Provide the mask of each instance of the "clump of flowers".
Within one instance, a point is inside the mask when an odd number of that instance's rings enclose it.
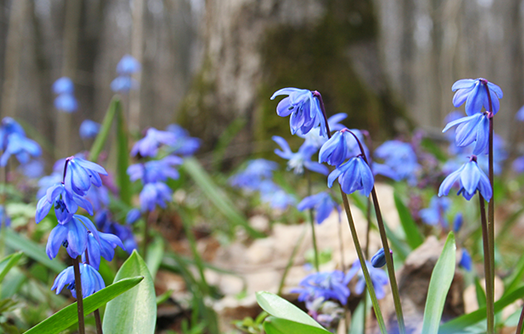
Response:
[[[78,108],[78,104],[76,99],[73,94],[74,92],[74,85],[71,79],[67,77],[61,77],[55,81],[52,87],[53,92],[58,95],[57,96],[54,101],[55,108],[63,112],[69,113],[76,112]]]

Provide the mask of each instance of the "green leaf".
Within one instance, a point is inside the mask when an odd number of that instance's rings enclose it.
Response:
[[[479,308],[486,307],[486,295],[484,290],[480,283],[480,281],[477,276],[476,278],[475,276],[475,282],[474,280],[475,285],[477,301],[479,306]]]
[[[131,205],[131,199],[132,195],[131,188],[131,182],[127,173],[127,169],[129,165],[128,133],[123,112],[122,104],[118,98],[114,98],[113,100],[115,104],[116,114],[116,120],[117,152],[117,177],[116,181],[119,188],[120,199],[128,205]]]
[[[524,256],[520,256],[518,263],[514,266],[511,275],[504,279],[504,283],[505,289],[504,295],[516,289],[521,283],[524,276]]]
[[[3,259],[0,263],[0,283],[2,282],[5,276],[9,271],[9,270],[17,264],[21,258],[23,254],[22,252],[16,252],[18,253],[11,254]]]
[[[59,273],[67,267],[64,264],[57,260],[50,260],[47,255],[44,247],[10,229],[7,229],[5,241],[7,246],[13,249],[21,251],[27,256],[40,263],[52,270],[56,273]]]
[[[116,114],[116,111],[120,104],[120,99],[115,95],[111,101],[103,121],[99,132],[91,148],[89,156],[89,160],[95,162],[97,161],[99,156],[102,151],[110,132],[111,126]]]
[[[438,332],[446,298],[454,276],[456,264],[456,251],[455,238],[453,232],[449,232],[445,245],[432,273],[429,286],[424,313],[423,326],[422,333],[429,334],[437,334]]]
[[[240,225],[248,232],[251,237],[258,238],[264,237],[264,234],[252,228],[245,217],[240,213],[236,209],[231,201],[227,196],[213,181],[207,172],[202,167],[196,159],[191,157],[189,158],[185,158],[182,167],[185,172],[192,177],[196,184],[197,184],[216,207],[218,211],[222,213],[233,225]]]
[[[473,312],[463,315],[441,325],[439,329],[439,334],[455,333],[465,329],[467,327],[472,326],[481,321],[486,319],[486,306]],[[495,314],[501,311],[506,307],[517,300],[524,297],[524,286],[506,294],[502,297],[494,304],[494,308]]]
[[[134,287],[144,279],[143,277],[132,277],[123,279],[99,291],[83,300],[84,310],[84,314],[86,315],[105,305],[107,302],[119,295]],[[77,303],[75,302],[49,317],[27,331],[25,334],[53,334],[61,332],[78,322],[77,313]]]
[[[297,307],[286,300],[274,294],[268,292],[262,291],[256,292],[256,298],[258,303],[262,309],[274,317],[286,319],[291,321],[300,323],[306,325],[316,327],[322,329],[324,328],[318,323],[310,316],[301,310]]]
[[[325,334],[330,332],[322,328],[319,328],[315,326],[312,326],[282,318],[270,316],[265,320],[263,325],[264,329],[267,334],[288,334],[292,333],[309,334]]]
[[[395,192],[394,197],[395,204],[399,215],[400,221],[404,231],[406,237],[406,241],[411,249],[415,249],[421,245],[424,241],[424,237],[420,231],[419,231],[418,227],[413,219],[409,210],[397,194]]]
[[[160,236],[156,236],[153,240],[148,246],[146,258],[146,263],[152,278],[156,277],[156,274],[161,263],[164,255],[164,239]]]
[[[156,319],[157,315],[156,298],[153,281],[146,264],[140,256],[135,250],[124,263],[116,275],[115,280],[119,280],[125,278],[139,275],[144,277],[144,281],[140,285],[109,302],[106,307],[103,324],[103,329],[104,333],[137,333],[146,334],[155,332]]]

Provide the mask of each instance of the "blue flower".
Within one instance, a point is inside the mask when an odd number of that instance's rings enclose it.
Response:
[[[87,252],[83,255],[87,254],[88,262],[93,267],[98,271],[100,264],[100,258],[103,257],[108,261],[110,261],[114,258],[115,251],[114,249],[118,246],[125,250],[124,246],[121,240],[114,234],[98,232],[99,240],[97,240],[94,234],[90,230],[87,239]]]
[[[280,146],[282,150],[275,149],[274,153],[282,158],[289,160],[287,165],[289,170],[293,170],[295,174],[301,174],[304,172],[304,168],[324,175],[328,175],[328,168],[325,166],[319,163],[311,161],[311,156],[318,150],[314,147],[303,144],[299,149],[297,153],[293,153],[290,148],[286,140],[281,137],[277,136],[273,136],[272,139]]]
[[[473,156],[470,161],[464,164],[456,171],[446,177],[440,186],[438,196],[448,195],[449,192],[452,186],[458,181],[460,182],[460,191],[456,194],[462,194],[469,201],[478,190],[483,197],[488,201],[492,198],[492,189],[488,178],[484,172],[479,167],[476,160],[476,156]]]
[[[374,162],[372,164],[373,167],[372,171],[375,176],[377,175],[381,175],[393,179],[391,180],[399,181],[401,180],[400,176],[391,167],[387,165]]]
[[[131,156],[135,156],[139,154],[143,157],[152,157],[156,155],[159,147],[162,144],[167,145],[171,145],[176,143],[177,139],[176,135],[170,132],[164,131],[160,131],[154,128],[149,128],[146,133],[146,135],[142,139],[135,143],[131,151]]]
[[[466,270],[469,271],[471,271],[472,267],[472,259],[468,251],[464,248],[462,250],[462,254],[461,259],[459,263],[459,267],[460,266]]]
[[[87,264],[83,263],[80,265],[80,269],[82,288],[82,297],[84,298],[91,295],[96,292],[101,290],[105,288],[105,284],[100,274],[91,266]],[[76,298],[75,280],[74,273],[74,269],[72,265],[60,273],[55,280],[51,290],[56,290],[56,294],[59,294],[62,289],[66,287],[71,290],[72,296]]]
[[[41,149],[39,145],[34,141],[18,133],[14,132],[7,136],[6,147],[0,159],[0,166],[5,167],[11,155],[15,155],[18,160],[21,164],[25,164],[29,162],[31,157],[37,157],[41,155]]]
[[[458,232],[461,228],[463,224],[463,217],[462,213],[457,213],[454,219],[453,226],[453,230],[455,233]]]
[[[458,125],[456,132],[455,142],[458,147],[464,147],[469,145],[475,143],[472,154],[478,155],[487,153],[489,137],[489,120],[486,113],[476,113],[476,114],[455,120],[447,124],[443,131],[444,132],[457,125]]]
[[[31,179],[36,179],[40,177],[44,172],[44,161],[41,159],[33,159],[31,160],[25,164],[21,165],[19,165],[17,169],[26,176]]]
[[[290,116],[290,123],[291,133],[301,136],[306,134],[316,127],[320,126],[320,136],[325,136],[327,133],[324,117],[318,100],[311,91],[305,89],[289,88],[284,88],[279,90],[272,95],[271,100],[280,95],[289,95],[289,96],[281,100],[277,107],[277,114],[282,117]]]
[[[141,214],[140,210],[134,208],[130,210],[129,210],[126,216],[126,223],[129,224],[133,224],[138,220],[141,218]]]
[[[199,148],[201,144],[201,140],[199,138],[191,137],[188,131],[180,126],[176,124],[170,124],[166,129],[167,131],[172,133],[176,135],[177,141],[169,145],[169,151],[174,154],[178,154],[184,156],[189,156],[194,154]]]
[[[101,231],[116,235],[122,242],[125,248],[124,248],[130,255],[133,250],[138,248],[137,244],[134,237],[133,233],[130,227],[121,225],[114,221],[112,219],[111,213],[106,209],[99,211],[95,217],[96,226],[97,225]]]
[[[132,56],[128,54],[125,54],[121,59],[117,65],[116,69],[118,74],[123,75],[130,75],[140,71],[141,70],[141,66],[139,62]]]
[[[100,129],[100,124],[91,120],[87,119],[81,123],[79,131],[80,137],[83,139],[88,139],[95,138],[97,135]]]
[[[143,164],[135,164],[128,167],[127,172],[131,181],[135,181],[141,179],[144,184],[162,181],[163,182],[167,180],[167,178],[175,179],[179,179],[179,172],[172,166],[177,166],[183,164],[183,159],[175,156],[168,156],[163,159],[149,161]]]
[[[294,197],[287,193],[272,181],[270,180],[266,180],[260,183],[259,188],[262,202],[269,204],[271,208],[279,210],[284,210],[291,205],[294,205],[296,202]]]
[[[388,277],[386,273],[381,269],[375,268],[366,260],[366,265],[374,288],[377,299],[381,299],[385,297],[386,293],[384,286],[388,284]],[[360,294],[363,292],[366,285],[366,281],[362,272],[362,268],[360,262],[356,260],[349,271],[347,275],[350,279],[356,275],[357,275],[358,279],[357,283],[355,287],[355,293]]]
[[[357,156],[337,168],[328,175],[328,186],[331,188],[335,179],[338,179],[344,193],[349,194],[353,193],[354,191],[361,190],[368,197],[374,186],[374,177],[367,163],[363,160],[362,156]]]
[[[301,135],[299,136],[305,139],[305,144],[307,145],[316,147],[318,149],[328,140],[327,135],[323,136],[320,135],[320,127],[316,127],[318,128],[314,128],[305,135]],[[347,113],[338,113],[328,118],[328,123],[330,131],[339,131],[346,127],[339,123],[347,117]]]
[[[276,162],[264,159],[256,159],[248,162],[246,168],[242,171],[230,177],[229,182],[232,186],[245,189],[251,191],[259,189],[260,183],[265,180],[271,179],[273,175],[273,171],[279,166]]]
[[[92,204],[84,198],[68,191],[65,187],[63,183],[57,183],[47,189],[45,196],[41,197],[37,205],[35,219],[36,223],[39,223],[48,213],[51,207],[55,206],[55,211],[60,222],[67,220],[63,215],[64,211],[68,213],[73,214],[77,211],[79,206],[83,208],[91,215],[93,214]],[[60,217],[64,217],[61,221]]]
[[[370,264],[375,268],[379,268],[384,266],[385,264],[386,266],[386,260],[385,253],[383,248],[380,248],[371,259]],[[392,254],[392,250],[390,250],[390,254]]]
[[[452,91],[456,92],[453,98],[453,104],[456,108],[460,106],[466,101],[466,115],[471,116],[477,113],[481,112],[482,107],[484,107],[486,111],[490,111],[495,115],[498,111],[500,106],[499,101],[503,96],[503,93],[500,87],[482,78],[476,79],[465,79],[459,80],[453,84]],[[489,103],[485,85],[489,88],[490,95],[492,103],[493,110],[489,110]]]
[[[329,140],[324,143],[320,149],[319,156],[319,163],[325,162],[330,165],[339,167],[343,162],[349,158],[348,141],[346,137],[348,136],[353,137],[350,133],[346,131],[337,131]]]
[[[416,176],[421,167],[417,162],[417,156],[411,145],[397,140],[392,140],[390,141],[386,141],[375,150],[374,155],[379,158],[384,159],[384,163],[394,171],[400,179],[407,179],[409,184],[414,184],[416,181]]]
[[[156,182],[152,183],[146,183],[139,196],[139,198],[142,212],[153,211],[158,204],[161,208],[166,208],[166,202],[170,202],[172,193],[170,188],[165,184],[161,182]]]
[[[119,76],[113,80],[110,85],[110,87],[113,92],[122,93],[126,94],[127,93],[131,90],[136,90],[138,87],[138,82],[134,79],[128,76]]]
[[[75,258],[78,256],[83,254],[87,246],[87,237],[88,231],[92,232],[99,241],[99,236],[95,226],[88,218],[80,215],[73,215],[71,219],[63,223],[59,223],[50,233],[46,247],[46,252],[49,258],[51,259],[55,258],[58,253],[60,246],[64,245],[65,246],[70,257]]]
[[[108,207],[110,200],[108,188],[103,185],[99,186],[101,187],[90,187],[90,188],[85,195],[85,198],[93,205],[94,211],[98,211],[102,209],[104,207]]]
[[[524,171],[524,156],[522,156],[517,158],[513,161],[512,166],[513,170],[518,173],[523,173]]]
[[[55,98],[54,103],[55,108],[59,110],[64,112],[69,113],[75,112],[78,108],[78,104],[76,99],[75,98],[72,94],[60,94]]]
[[[74,91],[74,85],[71,79],[67,77],[61,77],[54,82],[52,86],[52,89],[55,94],[72,94]]]
[[[448,223],[447,219],[445,215],[449,209],[451,205],[451,201],[447,198],[442,198],[435,196],[433,196],[430,201],[430,207],[420,210],[419,214],[423,222],[429,225],[433,226],[439,224],[443,227],[447,227]]]
[[[345,305],[350,294],[348,284],[351,278],[349,274],[345,275],[342,271],[335,270],[330,272],[322,272],[310,274],[299,283],[300,287],[292,289],[290,292],[295,293],[299,293],[298,299],[299,301],[312,302],[316,299],[321,298],[325,300],[332,299],[336,299],[343,305]]]
[[[75,193],[83,197],[87,192],[92,184],[98,187],[102,186],[102,182],[99,174],[104,175],[108,175],[105,169],[98,164],[76,157],[67,158],[65,180],[64,178],[65,189],[71,193]]]
[[[515,119],[519,121],[524,121],[524,106],[522,106],[517,112],[515,116]]]
[[[9,227],[11,224],[11,220],[9,216],[8,216],[4,206],[2,205],[0,205],[0,229],[5,226],[5,227]]]
[[[335,207],[340,211],[339,207],[329,194],[326,192],[322,192],[315,195],[309,196],[305,198],[298,204],[297,209],[301,211],[314,208],[316,212],[316,221],[319,225],[326,219],[327,219]]]

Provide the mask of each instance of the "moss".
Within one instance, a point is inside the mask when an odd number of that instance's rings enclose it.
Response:
[[[262,46],[263,54],[265,79],[260,88],[260,104],[257,127],[255,134],[257,140],[266,140],[273,134],[289,134],[289,125],[275,114],[276,102],[268,99],[275,90],[285,87],[311,88],[321,92],[329,115],[344,112],[349,115],[344,124],[352,128],[369,129],[375,139],[389,137],[395,133],[393,126],[394,120],[398,117],[404,118],[404,111],[396,104],[388,93],[378,95],[371,91],[359,78],[350,65],[347,53],[348,48],[352,43],[376,40],[376,22],[370,2],[358,1],[340,1],[329,1],[324,17],[314,26],[299,27],[282,25],[273,28],[268,31]]]

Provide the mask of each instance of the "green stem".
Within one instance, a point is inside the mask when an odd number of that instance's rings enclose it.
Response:
[[[144,259],[146,259],[148,243],[149,243],[149,225],[153,223],[157,218],[157,212],[158,211],[154,210],[149,213],[148,217],[144,220],[145,222],[143,233],[142,246],[142,250],[143,254],[142,255]]]
[[[285,280],[290,269],[293,263],[297,253],[300,245],[301,245],[305,235],[306,230],[306,226],[302,232],[298,239],[297,243],[293,249],[291,255],[285,268],[280,282],[277,294],[282,296],[282,292],[285,282]]]
[[[75,280],[75,289],[77,297],[77,312],[78,316],[79,334],[85,334],[85,330],[84,313],[83,305],[82,286],[80,270],[80,264],[81,258],[79,255],[77,258],[73,259],[73,263]]]
[[[486,286],[486,300],[487,322],[487,334],[494,334],[494,294],[491,276],[492,271],[490,257],[490,246],[488,232],[488,227],[485,210],[485,205],[483,196],[479,192],[479,199],[481,219],[482,233],[484,256],[484,266]]]
[[[519,322],[517,327],[516,334],[521,334],[523,333],[524,321],[524,305],[519,319]]]
[[[367,198],[366,219],[367,223],[366,230],[366,240],[364,252],[366,258],[369,258],[369,242],[370,238],[371,216],[371,205],[369,197]],[[366,288],[364,288],[364,292],[363,307],[364,310],[363,315],[363,334],[365,334],[366,329],[367,311],[367,305]]]
[[[94,312],[96,326],[97,332],[97,334],[103,334],[103,332],[101,318],[99,309],[96,309]]]
[[[309,214],[312,237],[312,241],[314,253],[314,266],[317,273],[319,272],[319,256],[316,238],[315,228],[314,215],[313,209],[309,209]],[[312,191],[311,190],[312,187],[310,174],[311,173],[307,172],[308,190],[308,196],[311,196]]]
[[[398,324],[400,334],[405,334],[405,327],[402,308],[401,306],[400,297],[394,269],[393,257],[389,246],[383,221],[376,193],[375,187],[374,186],[371,193],[372,197],[374,206],[377,219],[377,224],[379,228],[380,235],[383,247],[386,260],[386,264],[392,292]]]
[[[387,333],[385,322],[380,309],[371,278],[368,271],[364,256],[358,237],[355,225],[352,216],[347,195],[345,194],[340,185],[340,189],[349,226],[358,256],[361,266],[362,271],[366,282],[373,306],[374,310],[381,333]]]

